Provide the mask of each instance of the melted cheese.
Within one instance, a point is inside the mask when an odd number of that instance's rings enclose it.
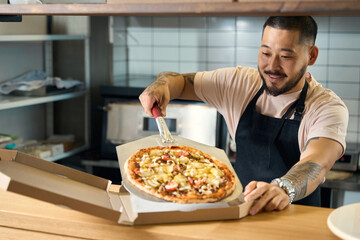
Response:
[[[181,150],[167,149],[163,150],[155,149],[148,154],[144,154],[139,162],[140,168],[140,176],[147,186],[161,190],[164,190],[166,184],[172,181],[178,184],[177,190],[171,193],[177,196],[181,192],[185,192],[195,188],[199,194],[207,195],[219,188],[220,184],[224,182],[224,173],[213,163],[209,160],[198,154],[190,153],[186,153]],[[167,160],[161,159],[164,154]]]

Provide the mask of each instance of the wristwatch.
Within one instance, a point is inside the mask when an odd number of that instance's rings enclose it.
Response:
[[[271,183],[277,183],[279,187],[283,189],[289,197],[289,203],[290,205],[293,201],[296,193],[294,185],[291,181],[285,178],[277,178],[273,180],[272,179]]]

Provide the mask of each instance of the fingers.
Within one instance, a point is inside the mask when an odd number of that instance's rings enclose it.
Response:
[[[153,107],[155,103],[157,103],[160,109],[161,113],[162,116],[166,116],[166,106],[168,105],[169,101],[169,94],[168,92],[161,89],[152,90],[151,93],[148,89],[148,88],[143,91],[139,97],[139,99],[143,107],[145,112],[150,116],[153,117],[152,110]]]
[[[249,193],[253,191],[256,187],[257,182],[255,181],[250,182],[245,188],[244,191],[243,195],[244,193],[244,196],[248,195]]]
[[[261,197],[265,191],[264,184],[268,184],[264,182],[260,182],[252,181],[247,185],[244,194],[245,198],[245,201],[252,201],[257,199]],[[245,193],[246,191],[246,195]]]
[[[277,210],[282,210],[288,206],[289,200],[288,196],[283,189],[275,185],[264,182],[255,182],[255,181],[248,184],[245,189],[244,193],[245,197],[245,201],[250,201],[258,199],[251,208],[249,213],[252,215],[258,214],[257,213],[262,210],[268,211]]]
[[[153,96],[149,95],[147,91],[145,90],[139,97],[139,99],[144,109],[144,110],[149,116],[153,117],[152,111],[151,110],[153,106],[156,101],[156,100]]]
[[[305,75],[306,80],[311,80],[312,76],[310,72],[306,72]]]
[[[282,210],[287,207],[289,203],[289,199],[287,195],[285,193],[285,195],[280,191],[284,191],[282,189],[278,189],[280,190],[279,194],[274,193],[274,195],[273,197],[265,196],[264,201],[268,201],[266,205],[262,208],[266,211],[281,210]],[[274,186],[276,187],[274,188],[280,188],[278,187]]]

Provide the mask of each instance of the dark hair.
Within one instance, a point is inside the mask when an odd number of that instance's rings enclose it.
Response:
[[[316,37],[317,33],[317,24],[314,19],[310,16],[272,16],[268,18],[263,27],[263,33],[266,26],[269,26],[275,28],[289,30],[296,30],[300,31],[300,42],[310,41],[311,45],[315,44]]]

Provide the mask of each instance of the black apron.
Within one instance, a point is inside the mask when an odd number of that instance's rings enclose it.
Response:
[[[269,182],[275,178],[284,176],[295,163],[299,161],[300,157],[300,152],[298,142],[298,131],[305,104],[305,100],[309,83],[305,82],[303,89],[298,100],[293,103],[281,118],[275,118],[266,116],[256,112],[256,104],[257,100],[264,90],[264,86],[259,90],[247,107],[240,119],[238,124],[235,138],[237,151],[235,166],[235,170],[244,188],[251,180]],[[296,204],[315,206],[320,206],[320,192],[319,187],[312,194],[301,200],[294,202]],[[286,118],[295,110],[294,120]]]

